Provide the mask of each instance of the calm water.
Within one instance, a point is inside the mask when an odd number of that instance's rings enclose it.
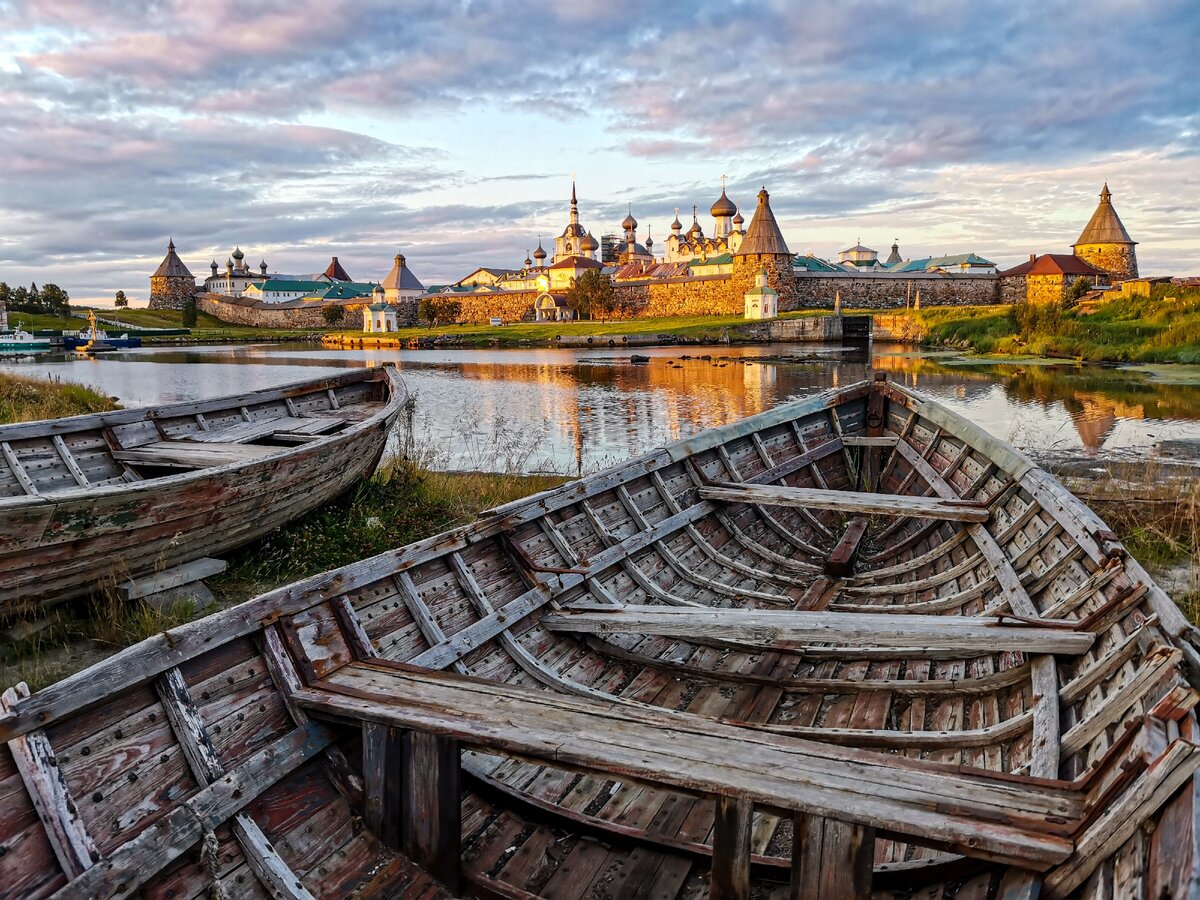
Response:
[[[1153,452],[1195,457],[1200,446],[1200,376],[1176,369],[1165,380],[1134,370],[1021,363],[980,365],[948,354],[912,352],[905,348],[876,346],[869,352],[779,344],[770,346],[642,349],[649,363],[631,364],[628,351],[539,349],[399,351],[332,351],[307,346],[275,345],[132,350],[93,359],[50,357],[0,362],[0,369],[94,385],[129,406],[223,395],[315,377],[349,367],[395,361],[417,399],[415,429],[418,443],[436,466],[456,468],[588,471],[708,427],[753,414],[776,404],[865,378],[872,367],[888,371],[892,378],[941,400],[997,435],[1038,456],[1053,455],[1102,459]]]

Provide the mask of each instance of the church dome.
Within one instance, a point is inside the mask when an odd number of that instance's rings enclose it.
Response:
[[[235,250],[233,253],[233,258],[236,262],[240,263],[244,258],[244,253],[239,248],[235,248]]]
[[[702,236],[702,229],[698,222],[699,221],[694,221],[692,226],[687,230],[687,235],[690,239],[696,236]]]
[[[567,225],[562,234],[563,239],[572,238],[582,238],[585,234],[584,230],[580,224],[572,223]]]
[[[710,210],[711,215],[715,218],[719,218],[731,216],[738,212],[737,206],[728,198],[723,188],[721,195],[713,204]]]
[[[535,259],[540,261],[546,259],[547,255],[540,242],[533,255]]]
[[[739,226],[745,222],[744,218],[741,214],[739,209],[734,216],[732,220],[732,224]]]
[[[588,232],[581,242],[581,247],[584,252],[593,252],[599,248],[599,242]]]
[[[628,230],[632,230],[636,229],[638,224],[636,219],[632,216],[631,209],[629,213],[625,218],[621,224],[623,229]]]
[[[678,231],[682,229],[682,224],[679,219],[677,211],[675,218],[670,227],[674,231]]]

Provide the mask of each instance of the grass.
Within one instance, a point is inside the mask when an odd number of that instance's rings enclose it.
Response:
[[[9,327],[19,327],[28,332],[43,330],[49,330],[53,331],[70,330],[74,331],[86,326],[85,318],[75,315],[64,318],[48,314],[33,313],[10,310],[8,312]]]
[[[118,408],[111,399],[91,388],[67,382],[51,381],[0,373],[0,424],[64,417],[111,410]]]
[[[1088,314],[1078,309],[999,307],[941,307],[907,312],[918,324],[925,343],[971,349],[977,353],[1007,356],[1066,357],[1093,362],[1200,363],[1200,291],[1169,284],[1155,286],[1149,297],[1116,298]]]
[[[532,322],[515,322],[499,326],[487,324],[454,324],[433,328],[422,326],[402,328],[391,334],[401,341],[423,338],[449,338],[468,346],[486,346],[495,342],[508,343],[546,343],[558,336],[662,335],[698,342],[744,342],[750,339],[739,330],[747,321],[740,315],[698,316],[597,320],[540,323]],[[805,310],[785,314],[780,318],[792,318],[828,314],[829,310]],[[362,331],[343,329],[333,333],[347,337],[360,338]]]

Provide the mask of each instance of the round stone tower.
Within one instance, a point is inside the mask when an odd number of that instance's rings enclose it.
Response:
[[[769,203],[769,193],[763,188],[758,194],[758,204],[745,235],[733,258],[730,290],[736,301],[735,306],[741,306],[743,296],[754,287],[760,271],[765,271],[768,285],[778,294],[778,310],[783,311],[795,308],[798,298],[791,254],[782,235]]]
[[[1101,192],[1099,205],[1073,247],[1075,255],[1086,262],[1109,273],[1115,281],[1139,276],[1135,250],[1136,242],[1131,239],[1111,202],[1111,193],[1106,182]]]
[[[151,278],[149,309],[182,309],[188,299],[196,293],[196,283],[195,278],[176,253],[173,240],[169,240],[166,256]]]

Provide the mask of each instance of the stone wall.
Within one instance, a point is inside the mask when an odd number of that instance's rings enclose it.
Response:
[[[500,317],[506,322],[531,321],[535,318],[534,304],[539,292],[529,291],[483,294],[466,293],[453,296],[461,305],[461,312],[456,321],[463,323],[487,323],[491,317]]]
[[[148,309],[183,309],[187,300],[196,293],[197,289],[194,278],[179,276],[151,276],[150,280],[151,284]]]
[[[761,270],[766,270],[768,285],[778,293],[779,312],[800,308],[799,293],[791,256],[787,254],[750,254],[734,257],[730,286],[730,297],[737,305],[733,312],[744,312],[744,296],[755,284],[756,277]]]
[[[1111,274],[1114,279],[1138,278],[1138,269],[1134,244],[1105,244],[1085,244],[1075,245],[1074,250],[1076,256],[1088,263]]]
[[[1064,291],[1075,278],[1074,276],[1064,276],[1060,274],[1026,275],[1026,300],[1031,303],[1037,304],[1062,303],[1064,296]]]
[[[362,330],[362,309],[365,303],[350,303],[336,304],[344,309],[343,321],[331,325],[324,320],[323,310],[327,304],[313,303],[296,306],[290,304],[275,304],[243,298],[236,298],[210,293],[199,293],[197,297],[197,308],[227,323],[261,328]],[[403,326],[415,324],[416,319],[417,301],[410,299],[396,302],[399,324]]]
[[[914,303],[919,288],[922,306],[988,305],[1002,302],[997,275],[881,275],[863,276],[800,272],[795,275],[796,301],[786,306],[781,293],[780,310],[785,311],[800,308],[833,308],[835,293],[840,292],[843,308],[878,309],[904,308],[907,302]]]
[[[999,278],[999,292],[1000,302],[1009,305],[1025,301],[1027,294],[1027,283],[1025,275],[1012,275]]]

